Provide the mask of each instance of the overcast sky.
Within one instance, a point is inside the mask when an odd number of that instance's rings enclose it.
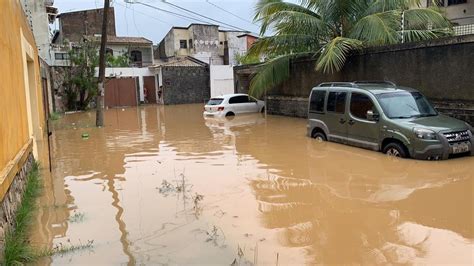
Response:
[[[197,20],[191,21],[187,19],[177,17],[154,9],[150,7],[138,4],[128,4],[123,0],[112,0],[115,11],[115,19],[117,36],[141,36],[150,39],[155,43],[159,43],[172,26],[188,26],[191,22],[199,23],[203,22]],[[184,1],[178,0],[167,0],[171,3],[233,26],[247,30],[256,33],[260,32],[257,25],[250,23],[252,20],[254,7],[256,0],[188,0]],[[54,6],[58,8],[60,13],[89,9],[99,8],[103,8],[103,0],[54,0]],[[183,11],[164,3],[160,0],[134,0],[135,2],[139,1],[159,8],[164,9],[191,17],[196,17],[202,20],[206,19]],[[217,24],[219,23],[207,20],[209,23]],[[233,13],[241,18],[235,16],[225,11]],[[58,26],[52,25],[53,29]]]

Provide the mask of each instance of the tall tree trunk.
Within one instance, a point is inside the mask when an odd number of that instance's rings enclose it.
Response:
[[[98,92],[96,100],[96,109],[97,107],[96,116],[96,127],[100,127],[104,125],[104,116],[103,112],[104,104],[104,95],[105,73],[105,52],[107,40],[107,34],[108,16],[110,4],[110,0],[104,0],[103,18],[102,29],[101,42],[99,56],[99,69],[98,88]]]

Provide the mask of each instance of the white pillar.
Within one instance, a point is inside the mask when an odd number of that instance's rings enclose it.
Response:
[[[144,100],[144,82],[143,75],[140,75],[138,76],[139,80],[139,96],[140,102],[143,102]]]

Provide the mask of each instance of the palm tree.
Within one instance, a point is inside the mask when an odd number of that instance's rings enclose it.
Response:
[[[350,53],[364,47],[383,45],[432,39],[452,34],[451,23],[443,15],[435,5],[429,8],[422,8],[419,0],[300,0],[296,3],[292,3],[281,0],[260,0],[256,3],[254,20],[261,23],[261,37],[271,29],[275,35],[260,38],[249,51],[248,56],[266,57],[266,61],[260,66],[257,74],[252,80],[250,86],[250,95],[261,96],[263,92],[288,79],[290,75],[289,66],[291,59],[310,56],[316,58],[315,70],[330,73],[340,71]]]

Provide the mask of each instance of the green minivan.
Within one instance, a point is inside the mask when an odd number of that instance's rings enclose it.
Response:
[[[447,159],[454,156],[473,155],[473,129],[468,123],[438,113],[421,93],[411,88],[399,86],[391,82],[359,81],[357,82],[337,82],[323,83],[312,89],[309,99],[307,133],[311,137],[321,141],[327,140],[382,152],[388,155],[405,158],[411,157],[416,159],[433,160]]]

